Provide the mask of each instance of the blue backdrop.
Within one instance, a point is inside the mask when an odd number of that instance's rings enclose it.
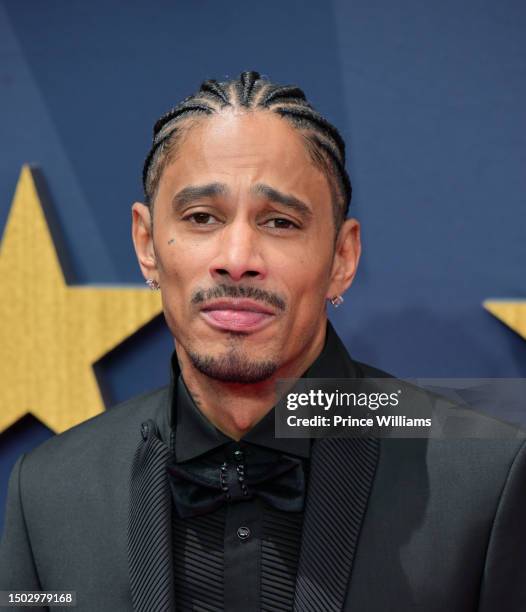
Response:
[[[355,188],[351,211],[362,223],[364,253],[358,276],[342,307],[329,315],[353,356],[401,376],[486,377],[526,376],[526,342],[483,310],[480,302],[487,297],[523,298],[525,293],[526,149],[526,4],[518,0],[488,1],[368,0],[229,2],[78,0],[5,0],[0,5],[0,229],[4,226],[22,163],[38,163],[46,179],[71,264],[69,283],[143,283],[130,240],[131,202],[141,197],[140,172],[149,144],[153,122],[172,105],[195,90],[203,79],[233,77],[243,70],[254,69],[278,82],[299,84],[316,107],[339,127],[349,146],[349,171]],[[97,374],[110,404],[167,383],[172,339],[160,318],[97,364]],[[52,434],[30,415],[0,436],[0,507],[3,511],[7,477],[17,456]]]

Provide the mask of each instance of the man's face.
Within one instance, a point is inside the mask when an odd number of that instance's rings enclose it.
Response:
[[[335,236],[330,190],[326,176],[312,163],[298,133],[281,118],[266,112],[227,111],[192,126],[161,176],[154,204],[153,243],[156,277],[160,284],[165,318],[178,347],[200,371],[216,379],[234,382],[257,382],[284,371],[301,358],[325,327],[325,300],[330,290]]]

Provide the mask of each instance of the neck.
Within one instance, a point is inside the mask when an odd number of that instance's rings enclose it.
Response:
[[[204,415],[214,426],[233,439],[239,440],[272,409],[276,402],[276,380],[281,379],[297,379],[302,375],[321,353],[325,340],[325,324],[323,324],[307,346],[303,347],[296,358],[283,365],[269,378],[262,382],[249,384],[224,382],[208,377],[196,369],[183,347],[176,343],[176,354],[185,383],[196,405]]]

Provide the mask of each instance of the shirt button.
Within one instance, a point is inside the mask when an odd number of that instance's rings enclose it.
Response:
[[[237,529],[237,535],[240,540],[244,541],[250,538],[251,534],[250,528],[242,526]]]
[[[244,456],[244,454],[242,450],[236,450],[234,453],[234,459],[239,462],[243,460]]]

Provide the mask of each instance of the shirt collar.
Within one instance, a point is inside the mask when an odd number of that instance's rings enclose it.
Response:
[[[217,448],[234,440],[215,427],[203,414],[196,405],[185,383],[180,371],[175,350],[171,359],[171,385],[172,399],[171,426],[175,433],[175,456],[177,462],[187,461]],[[301,378],[351,378],[356,376],[354,364],[331,324],[328,320],[324,346],[319,356],[303,374]],[[239,441],[241,442],[255,444],[288,454],[306,458],[310,456],[311,438],[276,438],[274,426],[275,420],[275,406]]]

